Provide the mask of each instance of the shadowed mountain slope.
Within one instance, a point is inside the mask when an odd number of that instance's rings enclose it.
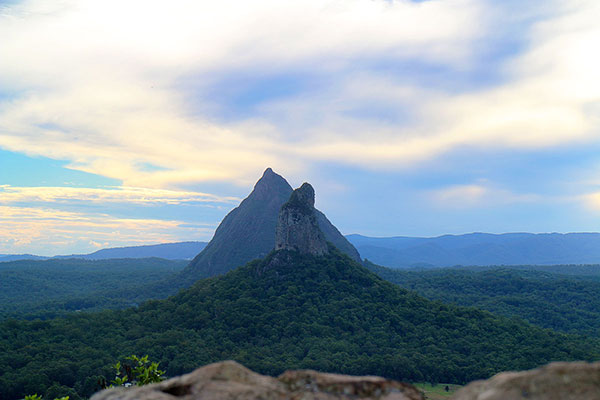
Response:
[[[279,212],[283,204],[288,201],[293,191],[288,182],[270,168],[267,168],[249,196],[245,199],[225,217],[217,229],[214,236],[202,252],[195,257],[190,264],[181,274],[184,279],[190,282],[207,277],[223,274],[252,260],[263,257],[275,248],[275,234]],[[327,240],[356,261],[361,261],[358,252],[326,217],[323,213],[317,211],[317,221]]]

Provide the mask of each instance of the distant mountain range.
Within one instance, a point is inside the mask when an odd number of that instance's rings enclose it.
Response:
[[[146,258],[155,257],[173,260],[187,259],[191,260],[206,247],[207,242],[179,242],[175,243],[170,243],[151,245],[123,247],[102,249],[89,254],[82,254],[64,255],[52,257],[45,257],[28,254],[16,255],[10,255],[0,254],[0,262],[23,260],[42,260],[54,258],[64,259],[69,258],[76,258],[90,260],[96,260],[126,258]]]
[[[489,234],[484,233],[473,233],[461,235],[446,235],[432,238],[416,237],[370,237],[354,234],[345,236],[358,251],[361,257],[380,265],[395,268],[426,267],[442,267],[460,265],[476,265],[480,266],[499,265],[547,265],[570,264],[600,264],[600,233],[539,234],[523,233]],[[163,244],[102,249],[89,254],[77,254],[65,256],[45,257],[28,254],[16,255],[0,254],[0,262],[22,260],[42,260],[52,258],[80,258],[90,260],[96,260],[122,258],[139,258],[158,257],[172,260],[181,259],[192,260],[207,246],[207,242],[180,242]],[[330,225],[329,221],[323,222],[322,213],[316,212],[323,232]],[[239,265],[260,256],[253,254],[238,262]],[[336,233],[327,235],[329,241]],[[263,254],[269,253],[265,248]],[[263,247],[271,246],[270,242]],[[228,242],[233,247],[234,242]],[[339,249],[341,244],[336,243]],[[347,254],[351,252],[345,249]]]
[[[565,264],[600,264],[600,233],[570,233],[566,234],[554,233],[542,234],[520,233],[493,234],[483,233],[472,233],[461,235],[447,235],[431,238],[409,237],[388,237],[382,238],[368,237],[354,234],[345,236],[357,249],[363,257],[377,264],[395,268],[418,267],[441,267],[459,265],[520,265],[529,264],[542,265]]]

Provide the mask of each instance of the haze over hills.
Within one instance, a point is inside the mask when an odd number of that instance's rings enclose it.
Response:
[[[521,233],[491,234],[485,233],[473,233],[462,235],[446,235],[432,238],[410,237],[390,237],[378,238],[359,235],[347,235],[347,239],[359,250],[362,257],[380,265],[397,268],[420,266],[431,266],[442,267],[458,265],[515,265],[592,264],[600,264],[600,233],[570,233],[566,234],[554,233],[541,234]]]

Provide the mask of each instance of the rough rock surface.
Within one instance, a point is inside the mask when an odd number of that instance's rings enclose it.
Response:
[[[451,400],[584,400],[600,400],[600,362],[593,363],[579,362],[556,362],[537,369],[521,372],[504,372],[496,375],[488,380],[472,382],[460,390],[453,396]]]
[[[233,361],[226,361],[205,366],[190,373],[160,383],[140,387],[108,389],[95,394],[90,400],[200,400],[209,399],[232,400],[281,400],[285,399],[310,400],[333,400],[368,399],[391,400],[423,400],[422,394],[411,385],[388,380],[378,377],[358,377],[321,373],[307,370],[301,371],[288,371],[277,378],[260,375]]]
[[[181,277],[191,283],[198,279],[223,274],[252,260],[263,257],[274,249],[277,223],[281,207],[290,199],[293,189],[283,177],[274,172],[271,168],[267,168],[249,196],[226,216],[216,230],[215,235],[205,248],[190,263],[182,273]],[[316,210],[317,221],[327,241],[331,242],[341,251],[356,261],[361,262],[360,254],[353,246],[320,211]]]
[[[315,198],[315,194],[314,190],[310,184],[305,183],[299,188],[294,190],[288,202],[283,205],[280,211],[276,231],[276,237],[275,250],[293,250],[305,254],[322,255],[329,252],[326,239],[318,224],[314,206]]]

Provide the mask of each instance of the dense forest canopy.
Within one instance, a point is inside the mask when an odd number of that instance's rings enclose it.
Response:
[[[226,359],[234,359],[261,373],[277,374],[288,368],[305,368],[354,374],[375,374],[397,379],[415,381],[439,381],[460,383],[487,377],[499,371],[531,368],[554,360],[599,359],[600,343],[596,340],[556,333],[533,326],[519,319],[499,317],[485,311],[449,305],[429,300],[383,280],[335,250],[333,255],[318,257],[286,253],[286,263],[273,264],[273,259],[283,255],[279,252],[235,270],[222,277],[198,281],[193,287],[165,300],[148,301],[137,308],[96,313],[81,313],[46,321],[5,321],[0,326],[0,398],[15,399],[27,393],[43,393],[51,386],[72,387],[83,397],[96,391],[98,376],[107,374],[115,359],[131,354],[149,354],[171,376],[189,371],[206,363]]]
[[[49,318],[69,312],[85,310],[90,311],[115,308],[126,308],[140,303],[148,299],[166,297],[177,292],[176,284],[172,280],[173,275],[184,268],[188,261],[183,260],[168,260],[155,258],[143,259],[112,259],[108,260],[56,259],[41,261],[26,260],[0,263],[0,320],[10,317],[21,318]]]
[[[591,272],[600,270],[589,266],[571,267],[589,273],[585,275],[563,275],[544,271],[572,271],[566,267],[559,269],[552,267],[531,267],[522,266],[518,268],[449,268],[426,270],[394,270],[367,263],[369,268],[383,278],[404,288],[414,291],[427,298],[447,303],[484,309],[500,315],[519,317],[533,324],[563,332],[600,337],[600,278]]]

